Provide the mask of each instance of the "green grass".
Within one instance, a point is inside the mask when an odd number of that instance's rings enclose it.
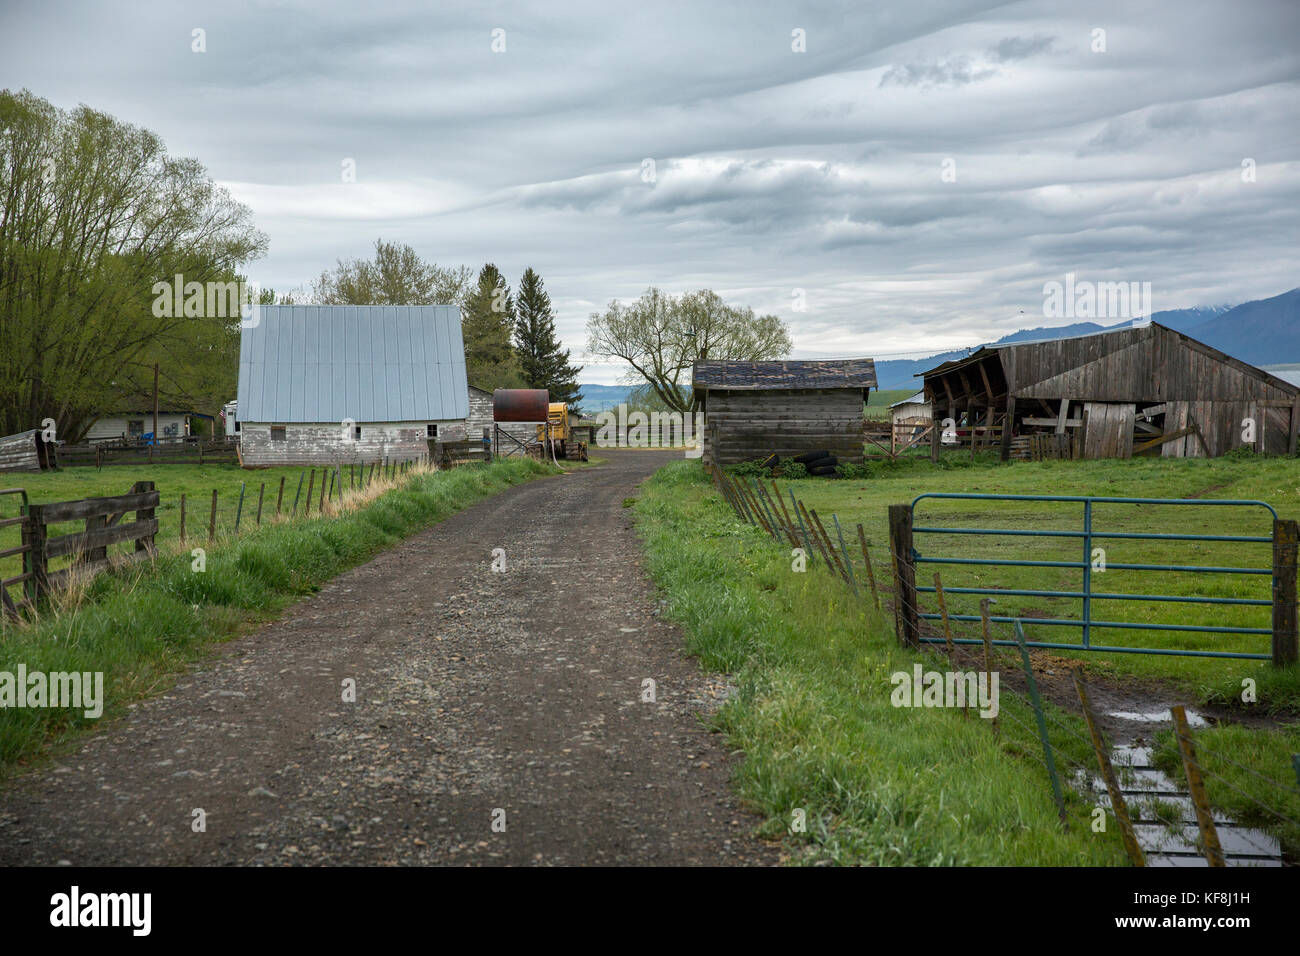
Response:
[[[36,623],[0,630],[0,671],[14,672],[20,662],[32,671],[105,672],[105,719],[122,713],[129,702],[157,691],[182,665],[204,654],[213,641],[226,639],[271,616],[331,578],[407,536],[512,485],[557,472],[554,467],[529,460],[515,459],[435,473],[414,474],[373,500],[336,515],[269,524],[220,540],[207,554],[205,572],[192,572],[190,554],[161,552],[155,564],[99,575],[70,609],[44,611]],[[76,710],[0,708],[0,773],[31,758],[96,723]],[[113,489],[122,484],[122,469],[112,471]],[[195,480],[204,484],[213,477],[207,468]],[[182,471],[186,466],[173,466],[166,474]]]
[[[1104,833],[1092,833],[1087,803],[1071,794],[1068,831],[1060,826],[1027,706],[1008,691],[1002,691],[1001,737],[994,735],[988,721],[952,710],[892,707],[890,675],[922,661],[928,669],[945,669],[933,655],[912,653],[897,646],[891,622],[818,568],[793,573],[789,555],[758,530],[737,521],[707,480],[698,461],[669,464],[644,484],[635,508],[651,571],[667,602],[669,616],[683,626],[688,649],[708,668],[734,673],[739,692],[715,718],[733,748],[745,754],[733,781],[745,803],[765,816],[764,833],[784,836],[794,849],[793,861],[901,865],[1123,865],[1125,858],[1113,822]],[[1089,759],[1077,725],[1052,709],[1052,720],[1065,722],[1057,735],[1062,765]],[[807,833],[789,833],[795,809],[806,813]]]
[[[1284,518],[1300,517],[1300,462],[1279,458],[1163,459],[1120,461],[1063,461],[998,463],[993,453],[972,464],[965,455],[946,457],[938,468],[926,460],[869,463],[870,477],[862,480],[812,479],[781,483],[827,520],[833,513],[848,528],[862,521],[878,564],[888,565],[888,505],[909,502],[924,492],[956,492],[1161,498],[1197,497],[1265,500]],[[1280,670],[1260,661],[1060,651],[1116,678],[1166,680],[1192,700],[1252,708],[1257,713],[1300,713],[1300,667]],[[1271,533],[1271,517],[1265,509],[1118,505],[1094,506],[1094,530],[1265,536]],[[917,505],[916,526],[1059,530],[1082,528],[1081,504],[929,500]],[[1093,576],[1093,591],[1260,599],[1270,598],[1270,576],[1112,570]],[[1093,545],[1106,547],[1106,563],[1270,567],[1272,554],[1268,544],[1097,539]],[[1093,599],[1092,618],[1128,622],[1269,628],[1269,607],[1145,602]],[[915,547],[925,556],[1080,561],[1081,539],[935,534],[916,534]],[[1024,590],[1078,590],[1083,582],[1081,569],[919,564],[918,583],[932,586],[936,569],[947,587],[982,587]],[[1269,636],[1107,629],[1095,629],[1093,643],[1155,648],[1269,653]],[[1032,624],[1032,617],[1078,618],[1080,599],[1013,596],[1000,599],[993,614],[1024,617],[1029,639],[1077,644],[1080,629]],[[978,595],[949,594],[949,613],[978,615]],[[1259,684],[1259,703],[1241,704],[1242,681],[1248,677]],[[921,596],[923,610],[936,611],[932,593]],[[965,624],[966,637],[977,636],[978,624]],[[1009,637],[1009,625],[1002,624],[996,637]]]

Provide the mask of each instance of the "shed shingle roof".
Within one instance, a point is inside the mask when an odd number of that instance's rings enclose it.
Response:
[[[241,330],[238,406],[242,422],[338,422],[348,418],[361,422],[439,421],[462,419],[468,416],[468,393],[459,308],[450,306],[301,306],[260,306],[260,314]]]
[[[777,389],[824,389],[847,388],[861,389],[877,387],[874,359],[859,359],[749,362],[743,361],[709,360],[695,363],[693,370],[693,384],[695,388],[744,389],[760,390]]]

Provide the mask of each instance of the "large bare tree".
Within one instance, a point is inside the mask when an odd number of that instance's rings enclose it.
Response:
[[[588,352],[598,356],[621,359],[632,367],[626,378],[629,384],[643,382],[666,407],[684,413],[690,410],[689,370],[697,360],[710,359],[754,361],[777,359],[789,353],[793,345],[784,323],[776,315],[756,315],[752,308],[728,305],[713,291],[704,289],[675,298],[653,287],[632,303],[611,302],[604,313],[592,313],[588,323]]]

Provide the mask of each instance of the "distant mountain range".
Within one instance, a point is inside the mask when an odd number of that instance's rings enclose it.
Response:
[[[1216,306],[1162,311],[1152,314],[1153,321],[1186,334],[1243,361],[1256,365],[1300,363],[1300,287],[1279,295],[1234,306]],[[918,359],[886,359],[875,362],[880,390],[919,389],[921,381],[915,376],[944,362],[959,359],[974,351],[965,349],[939,353]],[[1079,322],[1059,327],[1039,327],[1017,331],[988,344],[1002,344],[1079,336],[1132,325],[1131,319],[1111,326],[1090,322]],[[615,407],[626,399],[633,386],[581,385],[583,412],[593,413]],[[863,349],[860,354],[870,355],[870,349]]]
[[[617,407],[621,402],[626,401],[628,395],[635,386],[629,385],[615,385],[579,384],[580,393],[579,406],[585,414],[591,414]]]

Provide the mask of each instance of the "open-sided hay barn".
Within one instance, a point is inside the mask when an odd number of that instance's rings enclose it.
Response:
[[[414,459],[427,453],[439,454],[439,442],[465,440],[469,402],[459,309],[454,306],[262,306],[256,324],[242,329],[238,397],[241,455],[246,466],[350,463],[382,459]]]
[[[1003,458],[1026,445],[1030,434],[1043,431],[1070,435],[1075,458],[1128,458],[1135,454],[1158,454],[1170,457],[1216,457],[1244,444],[1266,453],[1294,453],[1300,420],[1300,388],[1165,326],[1149,324],[1071,338],[983,347],[962,360],[945,363],[924,374],[924,391],[937,419],[951,417],[959,425],[1012,425],[1001,432]]]
[[[877,385],[874,361],[870,358],[818,361],[771,361],[757,362],[709,360],[696,363],[693,370],[694,407],[704,415],[704,458],[721,465],[762,458],[774,453],[785,458],[825,448],[844,463],[862,463],[864,406],[869,390]]]

